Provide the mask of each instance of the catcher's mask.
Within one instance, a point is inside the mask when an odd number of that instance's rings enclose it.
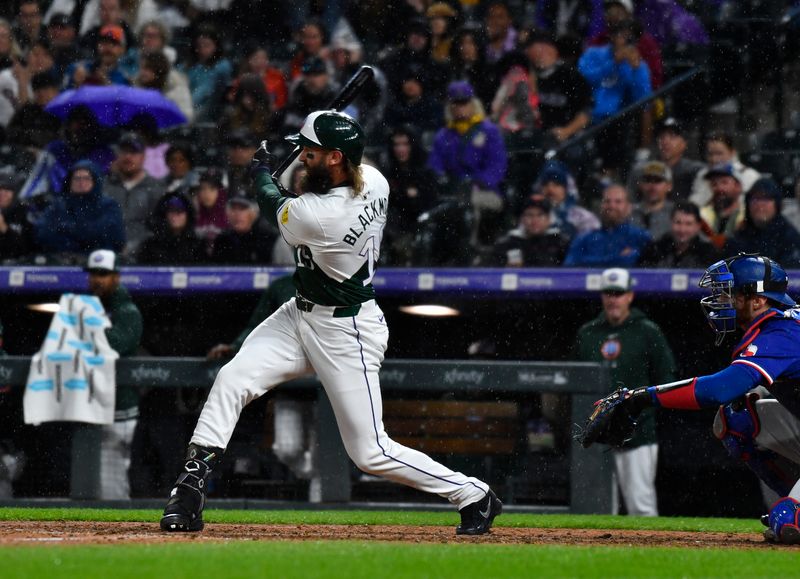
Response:
[[[751,254],[740,254],[734,257],[719,261],[707,268],[699,283],[700,288],[709,288],[712,294],[700,300],[701,306],[710,325],[717,335],[715,344],[719,345],[727,333],[736,331],[736,311],[734,307],[733,297],[736,292],[746,296],[761,295],[772,301],[776,307],[785,308],[793,307],[797,304],[786,292],[788,285],[788,277],[784,269],[776,262],[767,257]]]

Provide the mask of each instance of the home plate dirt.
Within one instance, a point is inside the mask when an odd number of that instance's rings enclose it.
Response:
[[[615,546],[623,547],[640,546],[751,549],[768,549],[777,547],[765,543],[760,534],[609,530],[516,528],[494,527],[490,534],[478,537],[456,537],[453,527],[415,526],[335,525],[265,525],[207,524],[205,530],[199,533],[163,533],[157,523],[58,521],[2,521],[0,525],[0,546],[23,545],[103,544],[185,542],[260,541],[351,540],[420,543],[482,543],[552,545]]]

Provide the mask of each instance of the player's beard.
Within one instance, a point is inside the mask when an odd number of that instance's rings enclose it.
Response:
[[[307,192],[325,193],[332,188],[333,184],[331,177],[325,167],[310,167],[306,166],[306,174],[302,177],[301,184],[302,191]]]

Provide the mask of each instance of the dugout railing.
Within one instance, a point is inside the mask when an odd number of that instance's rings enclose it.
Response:
[[[385,360],[381,373],[381,388],[384,393],[424,393],[431,396],[454,395],[473,396],[501,400],[505,397],[547,392],[570,395],[572,399],[571,423],[575,429],[585,420],[585,411],[602,394],[608,391],[608,370],[599,364],[578,362],[459,361],[403,360]],[[281,390],[314,389],[318,394],[317,422],[321,481],[321,498],[323,503],[347,503],[351,497],[350,463],[342,445],[331,407],[315,377],[293,380],[281,386]],[[117,385],[153,388],[210,387],[221,364],[199,358],[140,357],[121,359],[117,362]],[[582,449],[573,436],[569,453],[569,513],[611,513],[615,503],[610,454],[601,448]],[[70,499],[91,500],[98,498],[100,463],[100,429],[96,426],[82,423],[73,433]],[[30,357],[13,356],[0,359],[0,382],[19,388],[24,387],[30,366]]]

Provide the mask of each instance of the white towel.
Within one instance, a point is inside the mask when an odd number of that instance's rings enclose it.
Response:
[[[50,421],[71,421],[98,424],[112,424],[114,417],[116,383],[115,364],[119,354],[111,348],[104,332],[111,324],[99,299],[92,295],[64,294],[59,301],[60,311],[54,315],[42,348],[33,356],[23,401],[25,424],[37,424]]]

